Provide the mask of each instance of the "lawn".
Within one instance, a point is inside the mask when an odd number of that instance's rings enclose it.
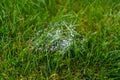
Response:
[[[0,0],[0,80],[120,80],[120,0]]]

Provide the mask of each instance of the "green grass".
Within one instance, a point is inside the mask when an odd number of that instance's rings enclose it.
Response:
[[[120,78],[120,0],[0,0],[0,80],[119,80]]]

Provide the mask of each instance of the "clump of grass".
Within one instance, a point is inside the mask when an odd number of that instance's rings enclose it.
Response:
[[[53,0],[49,1],[45,0],[29,0],[19,1],[11,0],[9,1],[5,0],[1,0],[0,3],[0,61],[0,79],[6,80],[21,79],[51,79],[55,80],[59,79],[72,80],[70,79],[78,80],[87,79],[94,80],[98,79],[103,80],[111,80],[116,79],[116,80],[120,79],[120,39],[120,30],[119,26],[120,26],[119,22],[120,12],[119,7],[120,9],[120,1],[118,0],[113,2],[112,0],[86,0],[82,1],[74,0],[64,0],[66,1],[58,0]]]

